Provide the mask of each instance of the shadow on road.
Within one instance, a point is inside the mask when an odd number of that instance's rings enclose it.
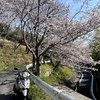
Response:
[[[0,85],[0,100],[15,100],[12,87],[13,87],[13,85],[14,81],[12,80],[4,80]]]
[[[0,94],[0,100],[15,100],[14,97],[14,95],[12,94],[6,95],[4,94]]]

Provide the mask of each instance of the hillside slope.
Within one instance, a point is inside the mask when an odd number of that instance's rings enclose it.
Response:
[[[31,54],[27,54],[25,51],[25,46],[21,45],[17,50],[14,50],[15,45],[19,45],[17,44],[16,44],[13,42],[6,40],[5,39],[4,46],[5,47],[0,47],[0,71],[2,71],[10,69],[16,67],[20,67],[28,64],[31,63],[32,59]],[[0,39],[0,43],[1,42],[4,40]]]

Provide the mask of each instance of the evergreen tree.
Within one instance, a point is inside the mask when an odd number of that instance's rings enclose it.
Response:
[[[90,45],[91,49],[91,53],[93,54],[91,54],[92,58],[96,61],[100,60],[100,29],[99,27],[96,31],[95,35]]]

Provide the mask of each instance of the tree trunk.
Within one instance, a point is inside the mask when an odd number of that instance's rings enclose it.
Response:
[[[40,65],[39,58],[37,56],[36,62],[36,66],[37,76],[40,76]]]
[[[36,52],[35,50],[36,58],[36,68],[37,76],[40,76],[40,58],[38,54],[38,46],[36,46]],[[37,40],[36,38],[36,42],[37,44]]]
[[[35,58],[33,54],[32,53],[33,57],[32,59],[33,67],[33,71],[35,68]]]

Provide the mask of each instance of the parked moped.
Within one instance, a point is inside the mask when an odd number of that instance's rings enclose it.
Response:
[[[17,68],[13,68],[19,72],[16,74],[16,76],[15,80],[16,78],[15,83],[13,86],[13,88],[15,95],[15,97],[19,100],[27,100],[28,96],[28,94],[30,86],[30,79],[28,77],[30,74],[28,72],[24,71],[19,71],[19,69]]]

